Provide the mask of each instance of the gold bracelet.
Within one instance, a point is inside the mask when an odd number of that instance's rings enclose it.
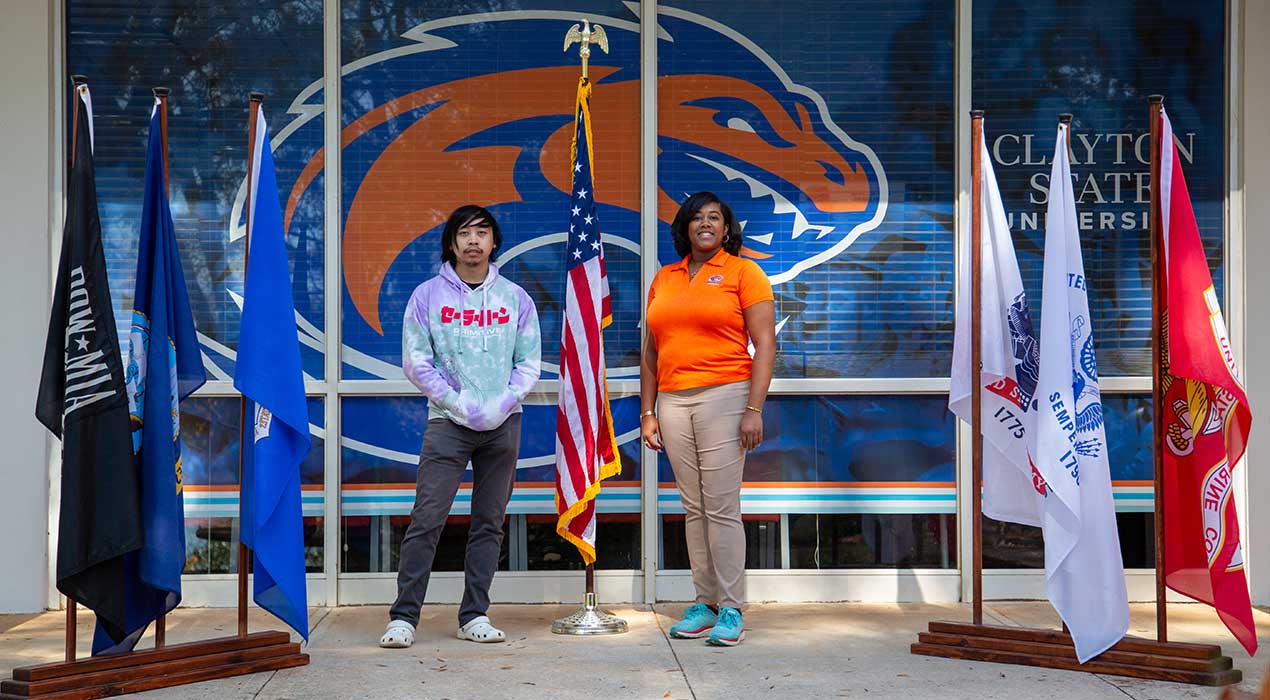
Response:
[[[641,421],[645,417],[655,416],[655,411],[651,409],[640,414]]]
[[[746,410],[752,411],[761,415],[762,409],[747,404],[745,407]]]

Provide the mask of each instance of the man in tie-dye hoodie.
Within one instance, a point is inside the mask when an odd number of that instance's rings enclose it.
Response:
[[[408,648],[413,642],[437,544],[467,465],[472,464],[473,478],[471,521],[465,561],[465,587],[459,614],[458,638],[478,642],[502,642],[506,634],[489,624],[489,588],[498,565],[506,507],[512,491],[521,433],[521,403],[540,375],[541,342],[535,304],[522,288],[501,276],[493,263],[502,240],[497,222],[487,209],[470,204],[456,210],[447,221],[441,238],[442,262],[439,274],[420,285],[411,296],[405,312],[402,350],[404,375],[429,398],[428,422],[422,446],[411,522],[400,547],[397,599],[390,611],[390,623],[379,644],[388,648]]]

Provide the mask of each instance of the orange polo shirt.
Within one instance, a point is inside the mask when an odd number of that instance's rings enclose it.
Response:
[[[658,391],[676,391],[743,381],[751,378],[752,361],[748,351],[749,338],[742,311],[753,304],[774,299],[769,280],[756,263],[721,250],[689,281],[688,258],[662,268],[655,277],[649,290],[647,319],[658,353]]]

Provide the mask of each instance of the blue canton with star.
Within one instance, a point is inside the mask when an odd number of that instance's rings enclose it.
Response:
[[[576,121],[577,125],[575,136],[577,146],[574,166],[567,250],[566,256],[568,269],[585,263],[592,258],[600,255],[601,247],[596,209],[592,189],[592,177],[586,133],[585,113],[580,111]]]

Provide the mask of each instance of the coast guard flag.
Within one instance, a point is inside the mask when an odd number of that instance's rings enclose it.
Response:
[[[95,611],[98,622],[105,625],[114,639],[124,639],[127,625],[124,576],[125,557],[142,548],[143,535],[129,427],[128,401],[106,271],[96,193],[92,147],[91,98],[86,84],[76,88],[73,160],[69,175],[65,225],[35,411],[36,419],[61,441],[61,492],[56,559],[56,588],[68,598]]]
[[[145,541],[141,551],[126,558],[125,571],[127,615],[126,638],[116,640],[104,626],[98,624],[93,643],[93,654],[131,651],[150,623],[175,608],[181,600],[181,579],[186,559],[179,403],[206,381],[183,273],[166,189],[160,106],[156,98],[150,124],[133,310],[129,338],[129,359],[125,374]]]
[[[565,303],[556,430],[556,477],[557,533],[577,547],[586,565],[595,562],[595,502],[602,480],[621,472],[607,390],[602,330],[611,323],[611,303],[593,191],[592,138],[589,107],[591,83],[582,78],[578,88],[575,112],[575,135],[573,143],[573,177],[566,259]]]
[[[981,278],[981,429],[983,433],[983,512],[994,519],[1040,527],[1044,489],[1028,456],[1035,429],[1036,403],[1034,396],[1038,379],[1039,351],[1006,216],[986,143],[981,144],[982,175],[980,184]],[[970,221],[962,232],[959,263],[960,271],[949,405],[951,412],[971,424],[972,367],[971,362],[971,276]]]
[[[249,251],[234,386],[246,397],[247,429],[242,488],[241,538],[254,552],[254,601],[308,639],[304,541],[299,465],[310,449],[309,427],[288,262],[276,178],[264,115],[261,109],[253,149],[252,181],[248,183],[251,205],[248,233]]]
[[[1233,471],[1244,454],[1252,417],[1203,249],[1168,116],[1161,112],[1160,217],[1162,268],[1156,270],[1163,284],[1161,383],[1165,437],[1162,444],[1164,477],[1165,581],[1173,590],[1215,607],[1222,621],[1251,656],[1258,647],[1243,564],[1239,526],[1232,491]]]
[[[1127,631],[1130,617],[1117,529],[1091,323],[1070,168],[1067,125],[1059,125],[1052,165],[1045,242],[1036,446],[1032,456],[1049,492],[1044,501],[1043,527],[1045,547],[1047,596],[1070,630],[1081,664],[1117,643]]]

